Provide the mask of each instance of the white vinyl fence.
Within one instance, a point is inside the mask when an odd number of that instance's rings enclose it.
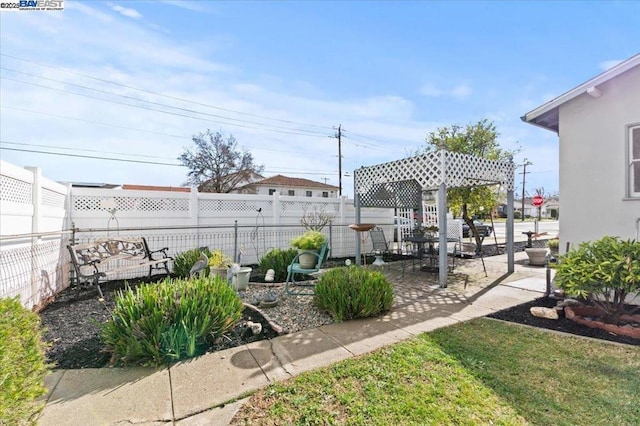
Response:
[[[31,308],[38,305],[47,298],[67,287],[69,283],[69,278],[65,248],[68,243],[68,234],[61,232],[64,228],[66,212],[65,205],[68,192],[68,187],[42,177],[39,168],[22,169],[0,160],[0,297],[19,297],[24,306]]]
[[[69,257],[66,247],[70,242],[81,243],[107,237],[137,236],[146,238],[152,250],[168,247],[169,256],[197,247],[219,248],[234,259],[241,251],[241,263],[254,265],[270,248],[288,248],[290,240],[305,231],[300,222],[303,216],[330,215],[333,220],[322,231],[330,240],[332,257],[354,257],[357,234],[347,226],[355,222],[354,200],[296,196],[198,193],[194,188],[190,193],[93,188],[71,188],[43,178],[37,168],[23,169],[1,161],[0,174],[2,185],[0,212],[0,297],[19,297],[25,306],[37,308],[46,298],[69,286]],[[393,237],[393,209],[362,209],[360,223],[375,223],[383,228],[389,242]],[[114,278],[121,279],[144,276],[149,270],[142,268]],[[371,251],[370,241],[366,240],[363,252]]]

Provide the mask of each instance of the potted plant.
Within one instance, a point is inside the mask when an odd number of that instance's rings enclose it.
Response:
[[[557,255],[559,252],[559,240],[558,238],[554,238],[547,241],[547,247],[549,248],[551,256],[552,255]]]
[[[292,247],[298,249],[299,254],[298,258],[301,268],[308,269],[313,269],[317,262],[318,258],[317,254],[320,249],[326,242],[326,237],[321,232],[310,230],[293,239],[291,242]]]
[[[232,264],[232,259],[219,249],[217,249],[210,253],[208,265],[210,269],[211,276],[215,276],[216,275],[226,280],[227,276],[227,271],[228,267]]]

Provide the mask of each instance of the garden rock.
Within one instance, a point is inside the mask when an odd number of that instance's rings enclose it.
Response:
[[[582,306],[585,305],[581,302],[577,300],[569,298],[568,298],[558,302],[557,306],[563,308],[569,306],[574,307],[578,306]]]
[[[536,307],[531,307],[530,310],[531,315],[535,316],[536,317],[550,319],[555,320],[559,319],[559,317],[558,313],[554,308]]]

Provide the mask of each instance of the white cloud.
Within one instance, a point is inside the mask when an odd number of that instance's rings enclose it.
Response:
[[[624,61],[622,60],[608,60],[599,63],[599,67],[604,71],[605,71],[619,64],[620,63]]]
[[[142,18],[142,16],[137,10],[130,8],[126,8],[116,4],[109,2],[108,5],[111,9],[123,15],[131,18],[138,19]]]
[[[470,96],[473,91],[471,87],[466,83],[461,83],[449,89],[442,89],[438,87],[431,83],[427,83],[422,86],[419,90],[419,94],[429,97],[452,97],[458,99],[464,99]]]

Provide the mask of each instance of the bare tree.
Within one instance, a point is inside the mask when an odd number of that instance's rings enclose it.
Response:
[[[311,212],[304,208],[303,215],[300,221],[301,225],[306,228],[304,229],[319,231],[323,229],[327,225],[335,218],[335,215],[325,212],[324,207],[320,208],[314,207]]]
[[[261,173],[264,167],[253,164],[253,155],[244,149],[240,150],[234,137],[230,134],[226,140],[220,132],[213,133],[209,129],[204,133],[194,135],[192,139],[195,144],[195,150],[186,149],[178,158],[182,164],[190,169],[187,184],[198,186],[199,190],[205,192],[228,193],[240,185],[249,182],[254,175]]]

